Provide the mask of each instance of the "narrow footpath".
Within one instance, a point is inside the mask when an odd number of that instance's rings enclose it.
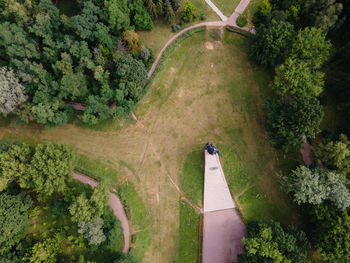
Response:
[[[123,229],[124,241],[124,247],[123,251],[124,253],[128,253],[130,244],[130,231],[127,217],[125,211],[121,202],[119,198],[114,193],[110,192],[109,193],[110,197],[109,202],[109,206],[110,206],[112,210],[114,215],[121,221],[121,225]],[[92,179],[82,174],[75,172],[74,171],[73,178],[76,180],[82,183],[87,184],[94,188],[98,185],[98,183]]]

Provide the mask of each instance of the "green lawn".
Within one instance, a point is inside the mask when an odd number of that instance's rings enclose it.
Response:
[[[234,12],[240,1],[241,0],[212,0],[212,1],[215,5],[225,16],[230,17]]]
[[[201,252],[200,243],[200,216],[196,210],[190,206],[186,201],[180,200],[179,204],[180,206],[180,216],[179,239],[179,247],[178,249],[179,253],[176,262],[181,263],[195,263],[200,262],[200,250]]]

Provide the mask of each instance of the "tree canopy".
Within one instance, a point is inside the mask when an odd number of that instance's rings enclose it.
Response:
[[[293,193],[294,199],[298,204],[305,203],[313,205],[319,205],[325,202],[326,200],[330,202],[339,209],[344,210],[350,206],[350,192],[347,188],[342,177],[321,167],[317,167],[313,169],[310,169],[304,166],[299,166],[288,175],[282,176],[282,184],[285,190],[289,193]]]
[[[301,144],[305,142],[306,138],[314,138],[319,131],[319,126],[323,116],[322,108],[317,98],[313,97],[296,97],[290,100],[286,99],[270,99],[265,104],[266,120],[265,124],[271,140],[272,144],[276,146],[276,147],[285,151],[296,150],[300,149]]]
[[[32,200],[28,197],[21,195],[12,195],[5,193],[0,193],[0,257],[7,252],[22,239],[25,237],[27,229],[29,226],[29,219],[28,210],[32,205]]]
[[[278,64],[281,63],[285,56],[288,52],[290,48],[292,40],[295,34],[294,27],[291,23],[287,22],[272,20],[270,24],[266,25],[261,25],[257,28],[257,32],[254,38],[253,44],[251,45],[250,52],[250,58],[257,63],[267,67],[273,67]]]
[[[245,254],[238,255],[238,263],[265,263],[272,262],[279,263],[308,262],[307,255],[308,251],[311,247],[305,233],[296,229],[296,227],[290,226],[283,228],[279,223],[275,222],[268,223],[262,222],[252,222],[247,224],[249,237],[243,239],[244,248]]]

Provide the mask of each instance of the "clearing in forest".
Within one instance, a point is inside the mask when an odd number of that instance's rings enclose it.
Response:
[[[108,130],[96,130],[73,125],[46,130],[36,125],[21,126],[14,122],[7,124],[0,129],[0,139],[17,139],[21,138],[25,141],[46,140],[65,143],[74,146],[78,152],[94,159],[98,159],[107,163],[118,171],[119,182],[129,180],[133,182],[148,211],[151,222],[150,229],[150,245],[145,254],[144,262],[160,263],[169,262],[174,258],[178,262],[182,262],[179,248],[184,247],[186,240],[180,238],[179,206],[180,194],[175,185],[179,186],[186,194],[189,187],[181,178],[186,159],[192,152],[201,149],[206,142],[210,141],[217,144],[223,152],[223,166],[231,192],[242,214],[244,219],[269,219],[274,218],[286,223],[300,221],[294,207],[288,198],[280,192],[277,176],[276,155],[269,143],[262,123],[261,96],[267,93],[266,74],[262,71],[252,67],[247,58],[248,40],[238,35],[226,32],[223,42],[214,37],[211,29],[207,32],[197,33],[183,41],[165,60],[153,81],[147,95],[137,106],[135,113],[143,126],[130,123],[125,123],[117,128],[112,124]],[[211,42],[213,49],[206,49],[206,42]],[[192,200],[201,206],[201,200]],[[204,170],[199,170],[202,177]]]

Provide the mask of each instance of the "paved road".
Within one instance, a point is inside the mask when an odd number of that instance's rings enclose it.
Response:
[[[121,221],[121,225],[123,229],[124,241],[124,247],[123,251],[124,253],[128,253],[130,244],[130,233],[128,221],[127,217],[121,202],[119,198],[113,193],[110,192],[109,206],[110,206],[112,210],[114,215]],[[97,186],[98,184],[97,182],[90,178],[82,174],[75,172],[74,171],[73,178],[76,180],[80,181],[81,183],[88,184],[93,188]]]

